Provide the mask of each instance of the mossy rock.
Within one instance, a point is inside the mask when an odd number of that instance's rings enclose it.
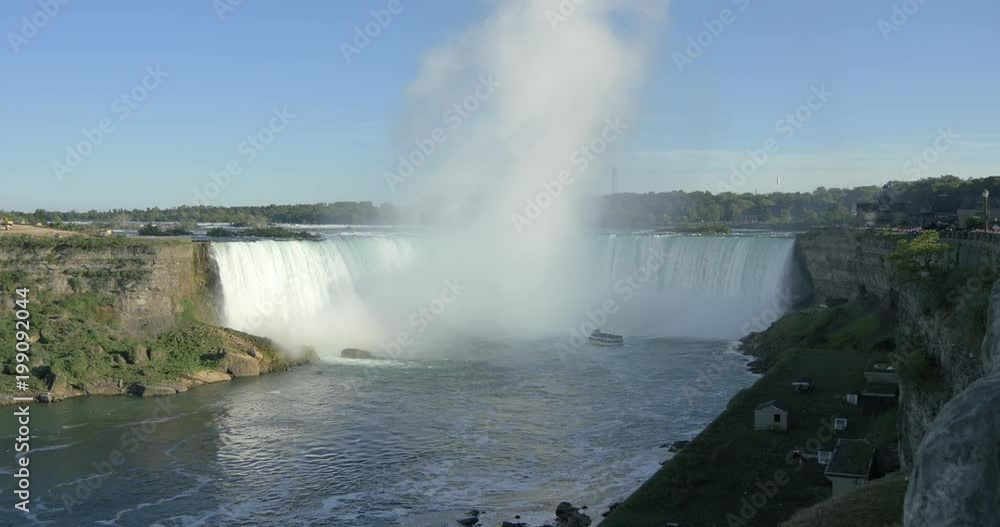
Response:
[[[137,344],[130,353],[128,359],[129,364],[142,365],[147,364],[149,361],[148,349],[142,344]]]

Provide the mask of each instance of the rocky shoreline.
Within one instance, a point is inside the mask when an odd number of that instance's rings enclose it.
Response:
[[[221,327],[212,327],[211,330],[223,335],[232,349],[221,352],[218,364],[214,369],[199,369],[172,379],[159,380],[155,382],[126,382],[120,378],[103,378],[83,383],[70,383],[54,375],[46,390],[30,390],[15,394],[9,393],[0,393],[0,406],[8,406],[17,403],[14,397],[32,397],[36,402],[53,403],[73,398],[89,396],[109,396],[132,395],[142,397],[158,397],[175,395],[196,387],[230,381],[237,378],[250,377],[289,370],[293,367],[309,363],[318,358],[313,350],[304,350],[299,357],[294,358],[283,352],[274,349],[269,340]],[[125,364],[142,366],[165,360],[158,356],[159,350],[151,350],[139,344],[128,360],[117,356]]]
[[[592,523],[591,518],[582,511],[588,508],[585,506],[578,508],[574,506],[569,502],[562,502],[556,507],[554,520],[538,526],[534,526],[518,521],[522,518],[517,514],[513,519],[515,521],[502,521],[497,527],[589,527]],[[488,527],[479,520],[483,511],[471,510],[465,518],[455,519],[456,524],[465,527]],[[609,511],[604,516],[610,513]]]

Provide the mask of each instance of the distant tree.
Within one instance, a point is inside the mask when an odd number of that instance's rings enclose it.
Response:
[[[194,219],[190,218],[185,218],[179,221],[179,228],[186,231],[192,231],[198,227],[197,223]]]
[[[113,228],[118,229],[123,229],[130,220],[130,216],[125,213],[117,213],[110,218],[111,222]]]

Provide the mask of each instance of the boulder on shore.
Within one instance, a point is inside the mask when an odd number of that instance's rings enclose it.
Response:
[[[591,524],[591,518],[585,514],[581,513],[578,508],[574,507],[570,502],[562,502],[556,507],[557,527],[589,527]]]
[[[690,441],[684,440],[679,441],[675,441],[669,449],[669,452],[676,453],[690,445]]]
[[[353,348],[346,348],[341,351],[341,358],[358,359],[376,359],[380,357],[378,357],[369,351],[361,349]]]
[[[225,372],[208,370],[200,370],[187,375],[187,377],[197,384],[211,384],[213,383],[230,381],[232,379],[231,375]]]
[[[228,373],[234,377],[258,376],[261,372],[259,361],[248,355],[230,352],[224,357],[220,363],[220,371]]]
[[[143,397],[148,397],[169,396],[177,394],[177,388],[164,384],[150,385],[137,384],[132,386],[131,391],[134,394]]]

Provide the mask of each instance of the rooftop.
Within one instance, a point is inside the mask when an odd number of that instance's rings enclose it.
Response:
[[[830,462],[825,471],[825,475],[829,476],[852,477],[869,477],[875,453],[875,445],[869,441],[856,439],[840,439],[837,443]]]
[[[865,385],[862,391],[862,395],[883,396],[889,396],[893,397],[897,395],[898,388],[896,384],[880,382],[869,381]]]
[[[773,407],[787,414],[789,412],[788,407],[779,401],[775,400],[770,400],[757,405],[755,411],[763,410],[769,407]]]

